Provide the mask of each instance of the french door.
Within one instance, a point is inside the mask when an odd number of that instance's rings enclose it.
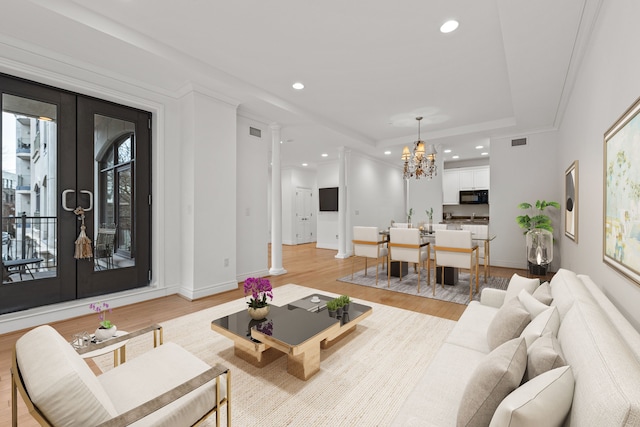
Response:
[[[110,293],[147,285],[150,279],[150,139],[150,113],[7,76],[0,75],[2,170],[2,283],[0,287],[0,314],[65,301]],[[88,240],[78,238],[84,232]]]

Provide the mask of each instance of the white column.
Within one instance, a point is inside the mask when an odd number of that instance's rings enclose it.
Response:
[[[347,197],[346,172],[346,152],[345,147],[339,147],[339,181],[338,185],[339,189],[339,204],[338,221],[339,249],[335,258],[348,258],[349,256],[346,249],[347,247],[347,236],[346,229],[348,208]]]
[[[276,123],[270,125],[272,137],[272,198],[271,202],[272,208],[271,241],[271,267],[269,271],[271,275],[281,275],[287,273],[282,264],[282,195],[281,172],[280,149],[280,142],[281,138],[280,133],[281,126]]]

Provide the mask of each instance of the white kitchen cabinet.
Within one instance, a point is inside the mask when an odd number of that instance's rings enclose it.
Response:
[[[444,170],[443,175],[443,205],[457,205],[459,202],[459,172],[456,168],[451,170]]]
[[[490,170],[488,166],[487,167],[473,168],[459,168],[459,190],[480,190],[489,189],[490,181]]]
[[[489,189],[490,183],[490,166],[484,166],[482,167],[464,168],[446,169],[443,173],[443,205],[455,205],[459,204],[459,190],[482,190]]]

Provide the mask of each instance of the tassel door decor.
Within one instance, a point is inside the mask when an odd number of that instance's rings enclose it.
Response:
[[[74,210],[74,212],[77,216],[79,221],[81,221],[81,230],[78,237],[75,242],[75,253],[74,257],[77,259],[89,259],[93,257],[92,248],[92,243],[88,236],[86,235],[86,231],[84,209],[79,207]]]

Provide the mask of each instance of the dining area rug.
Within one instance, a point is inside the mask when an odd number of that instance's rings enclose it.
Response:
[[[418,276],[414,271],[412,267],[409,268],[408,274],[403,276],[401,281],[398,277],[391,276],[388,288],[387,281],[387,271],[379,270],[378,283],[376,287],[376,268],[373,266],[368,268],[366,276],[364,269],[353,273],[353,279],[351,274],[338,279],[338,281],[404,293],[422,297],[435,299],[467,305],[469,302],[469,273],[460,271],[458,281],[456,285],[442,285],[438,283],[434,297],[432,287],[435,280],[435,271],[431,269],[431,284],[427,285],[426,281],[427,273],[424,268],[421,272],[420,294],[417,290],[417,282]],[[484,274],[480,269],[479,280],[479,292],[474,294],[473,300],[479,300],[482,289],[487,288],[506,289],[509,282],[509,278],[499,277],[487,277],[487,283],[484,282]],[[475,278],[473,281],[475,286]]]

